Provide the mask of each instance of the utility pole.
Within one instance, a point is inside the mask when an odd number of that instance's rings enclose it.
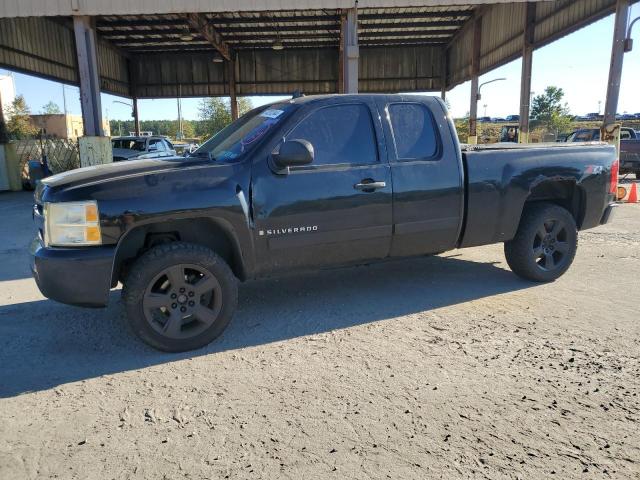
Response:
[[[178,85],[178,96],[177,100],[178,118],[178,131],[177,136],[176,134],[177,139],[182,140],[184,135],[183,134],[183,127],[181,109],[181,85]]]

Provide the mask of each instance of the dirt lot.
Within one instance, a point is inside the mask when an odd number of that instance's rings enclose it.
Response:
[[[640,205],[622,205],[613,224],[580,234],[580,249],[571,271],[554,284],[538,285],[516,279],[507,269],[500,246],[469,249],[434,257],[242,285],[239,312],[224,336],[206,349],[182,355],[163,354],[147,348],[130,334],[117,291],[107,309],[87,310],[57,304],[42,298],[29,274],[25,247],[31,235],[30,194],[1,194],[0,205],[0,479],[65,478],[77,479],[346,478],[639,478],[640,465]]]

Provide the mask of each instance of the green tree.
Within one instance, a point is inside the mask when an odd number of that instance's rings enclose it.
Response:
[[[30,110],[23,96],[22,95],[18,95],[6,110],[7,124],[7,129],[11,137],[15,139],[22,139],[31,137],[37,134],[38,130],[31,122],[30,114]]]
[[[55,103],[56,102],[50,101],[42,107],[41,112],[43,114],[60,114],[62,113],[60,107]]]
[[[241,98],[237,98],[237,102],[238,106],[239,116],[242,116],[253,108],[253,106],[250,99],[246,97],[239,97]]]
[[[194,122],[193,122],[189,120],[183,120],[183,133],[185,138],[193,138],[195,135],[195,129]]]
[[[195,130],[196,136],[206,137],[210,137],[231,123],[231,109],[229,100],[216,97],[211,98],[205,98],[201,100],[198,109],[201,122]],[[249,99],[245,97],[237,98],[239,116],[242,115],[251,109],[252,105]]]
[[[567,103],[563,102],[564,94],[563,89],[555,86],[547,86],[543,94],[535,97],[532,103],[531,114],[533,127],[543,127],[548,131],[558,134],[568,130],[571,126],[570,112]]]

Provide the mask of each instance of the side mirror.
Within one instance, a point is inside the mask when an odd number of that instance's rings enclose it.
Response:
[[[272,154],[273,163],[277,169],[284,170],[290,167],[308,165],[312,163],[314,159],[314,150],[312,144],[306,140],[298,139],[286,140],[281,144],[278,152]]]

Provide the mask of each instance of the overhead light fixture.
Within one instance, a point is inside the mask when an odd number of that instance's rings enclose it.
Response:
[[[185,27],[182,33],[179,38],[181,39],[179,40],[185,41],[185,42],[193,40],[194,36],[193,35],[190,31],[188,27]]]
[[[224,58],[222,56],[219,52],[215,52],[212,59],[213,63],[222,63],[224,62]]]
[[[271,48],[276,51],[280,51],[284,49],[282,42],[278,39],[274,41]]]

